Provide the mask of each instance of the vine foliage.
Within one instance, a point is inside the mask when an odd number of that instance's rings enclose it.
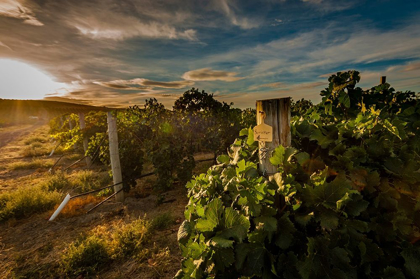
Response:
[[[194,177],[187,185],[189,202],[185,210],[185,219],[177,234],[183,257],[182,267],[175,278],[324,278],[417,278],[420,273],[420,201],[420,144],[420,103],[417,95],[412,92],[397,92],[386,83],[365,91],[355,86],[360,79],[359,72],[351,71],[333,75],[329,80],[329,87],[322,91],[323,100],[320,104],[297,109],[291,123],[292,135],[292,147],[279,146],[273,151],[270,162],[278,167],[277,173],[267,179],[258,172],[257,143],[253,141],[253,129],[243,129],[227,154],[218,156],[217,163],[205,173]],[[283,203],[276,203],[277,196],[282,198]]]

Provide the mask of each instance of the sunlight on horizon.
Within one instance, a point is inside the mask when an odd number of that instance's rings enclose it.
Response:
[[[9,99],[43,99],[47,94],[56,92],[67,87],[65,83],[56,82],[48,75],[37,69],[37,68],[25,63],[8,59],[0,59],[0,98]]]

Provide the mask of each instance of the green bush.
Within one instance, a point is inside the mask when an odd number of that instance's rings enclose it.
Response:
[[[94,234],[87,237],[79,239],[73,243],[71,243],[67,250],[62,255],[60,264],[62,269],[64,273],[70,275],[77,276],[81,274],[88,275],[94,274],[101,267],[102,267],[111,260],[109,252],[109,248],[107,242],[99,235]]]
[[[14,191],[0,194],[0,222],[5,221],[11,218],[21,218],[30,216],[31,214],[43,212],[53,209],[56,204],[60,202],[61,198],[61,194],[55,191],[48,191],[43,187],[38,185],[33,187],[21,187]]]
[[[395,92],[387,83],[366,91],[354,86],[359,81],[358,72],[352,72],[334,74],[329,80],[331,86],[322,92],[323,102],[313,107],[307,106],[291,122],[293,148],[280,146],[271,151],[270,163],[278,167],[277,172],[268,178],[261,175],[258,169],[258,145],[254,142],[252,129],[240,131],[241,137],[231,146],[229,154],[217,157],[219,164],[212,167],[204,174],[197,176],[187,184],[189,201],[185,211],[185,220],[177,233],[183,257],[182,268],[175,278],[238,278],[243,277],[262,278],[418,278],[420,262],[420,207],[418,202],[420,195],[420,145],[418,140],[420,135],[420,103],[413,93]]]
[[[48,191],[53,191],[67,189],[71,186],[68,177],[65,173],[61,171],[58,171],[53,174],[49,174],[46,180],[40,184]]]
[[[126,224],[121,222],[115,223],[111,227],[101,226],[96,227],[90,234],[81,237],[70,245],[64,252],[61,257],[60,264],[61,269],[65,274],[75,276],[82,275],[91,275],[95,273],[101,268],[115,260],[119,260],[134,256],[141,252],[145,255],[149,253],[148,249],[143,250],[144,246],[148,241],[150,234],[150,223],[142,219],[138,219]]]
[[[169,213],[163,213],[154,218],[151,222],[151,229],[154,230],[162,230],[166,229],[175,223],[175,218]]]
[[[140,250],[144,245],[147,241],[150,233],[150,225],[146,220],[139,219],[127,224],[123,225],[117,228],[113,235],[114,243],[114,251],[115,257],[120,257],[131,256],[140,251]]]
[[[108,173],[100,173],[94,172],[90,170],[83,170],[72,174],[70,178],[70,181],[73,189],[77,190],[79,192],[85,192],[102,187],[110,183],[111,181],[109,176]]]

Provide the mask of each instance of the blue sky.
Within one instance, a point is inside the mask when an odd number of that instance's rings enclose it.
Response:
[[[154,97],[169,107],[185,91],[192,87],[214,94],[221,101],[232,102],[239,107],[254,107],[255,100],[290,96],[296,99],[304,98],[319,101],[319,93],[327,84],[329,75],[338,71],[353,69],[361,71],[361,87],[368,88],[378,84],[380,76],[386,75],[389,83],[398,90],[420,91],[420,1],[368,1],[292,0],[240,1],[225,0],[203,1],[184,0],[156,1],[134,0],[130,1],[112,0],[72,1],[31,1],[1,0],[0,5],[0,72],[3,64],[3,78],[12,75],[13,62],[18,61],[40,71],[51,79],[51,86],[38,86],[41,91],[37,95],[30,89],[38,82],[47,82],[42,78],[32,79],[19,70],[0,84],[0,97],[11,96],[4,92],[25,91],[22,97],[77,101],[95,105],[124,106],[144,103],[145,99]],[[13,84],[29,84],[26,90]]]

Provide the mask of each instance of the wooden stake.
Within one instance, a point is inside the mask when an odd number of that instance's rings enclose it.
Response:
[[[86,128],[85,123],[85,117],[84,113],[78,113],[79,117],[80,129],[83,130]],[[88,149],[88,138],[85,136],[84,135],[83,142],[83,143],[84,152],[85,156]],[[92,162],[91,163],[91,158],[88,156],[86,156],[86,163],[88,167],[90,167]]]
[[[273,166],[269,161],[272,152],[278,145],[290,146],[291,144],[290,117],[291,119],[290,103],[291,105],[290,98],[282,98],[278,99],[262,100],[256,102],[257,118],[257,125],[264,123],[273,127],[273,138],[272,142],[259,142],[260,154],[259,152],[260,157],[259,168],[261,172],[267,175],[271,175],[277,172],[277,166]],[[265,113],[265,119],[262,118]]]
[[[73,128],[73,124],[70,116],[68,117],[69,121],[69,129],[72,130]]]
[[[71,120],[71,115],[66,118],[69,120],[69,129],[72,130],[74,128],[72,118]],[[76,152],[77,148],[77,144],[74,144],[73,147],[73,148]]]
[[[380,84],[385,84],[386,82],[386,76],[382,76],[380,80]]]
[[[291,137],[290,122],[291,114],[290,105],[291,103],[290,98],[283,98],[279,99],[274,99],[258,101],[256,103],[257,121],[257,125],[264,123],[272,127],[273,131],[273,135],[272,142],[259,142],[259,169],[269,180],[273,179],[273,174],[277,173],[277,166],[272,165],[269,160],[274,149],[280,145],[287,146],[291,146]],[[285,207],[285,198],[276,192],[274,199],[274,204],[277,209],[277,218],[281,217],[282,212]]]
[[[113,184],[117,184],[122,182],[122,175],[120,163],[118,143],[118,139],[116,119],[111,112],[108,112],[107,115],[108,126],[109,144],[110,155],[112,171],[113,179]],[[123,189],[123,184],[118,185],[114,186],[114,192],[119,194],[116,194],[116,202],[124,202],[124,192],[119,190]]]

